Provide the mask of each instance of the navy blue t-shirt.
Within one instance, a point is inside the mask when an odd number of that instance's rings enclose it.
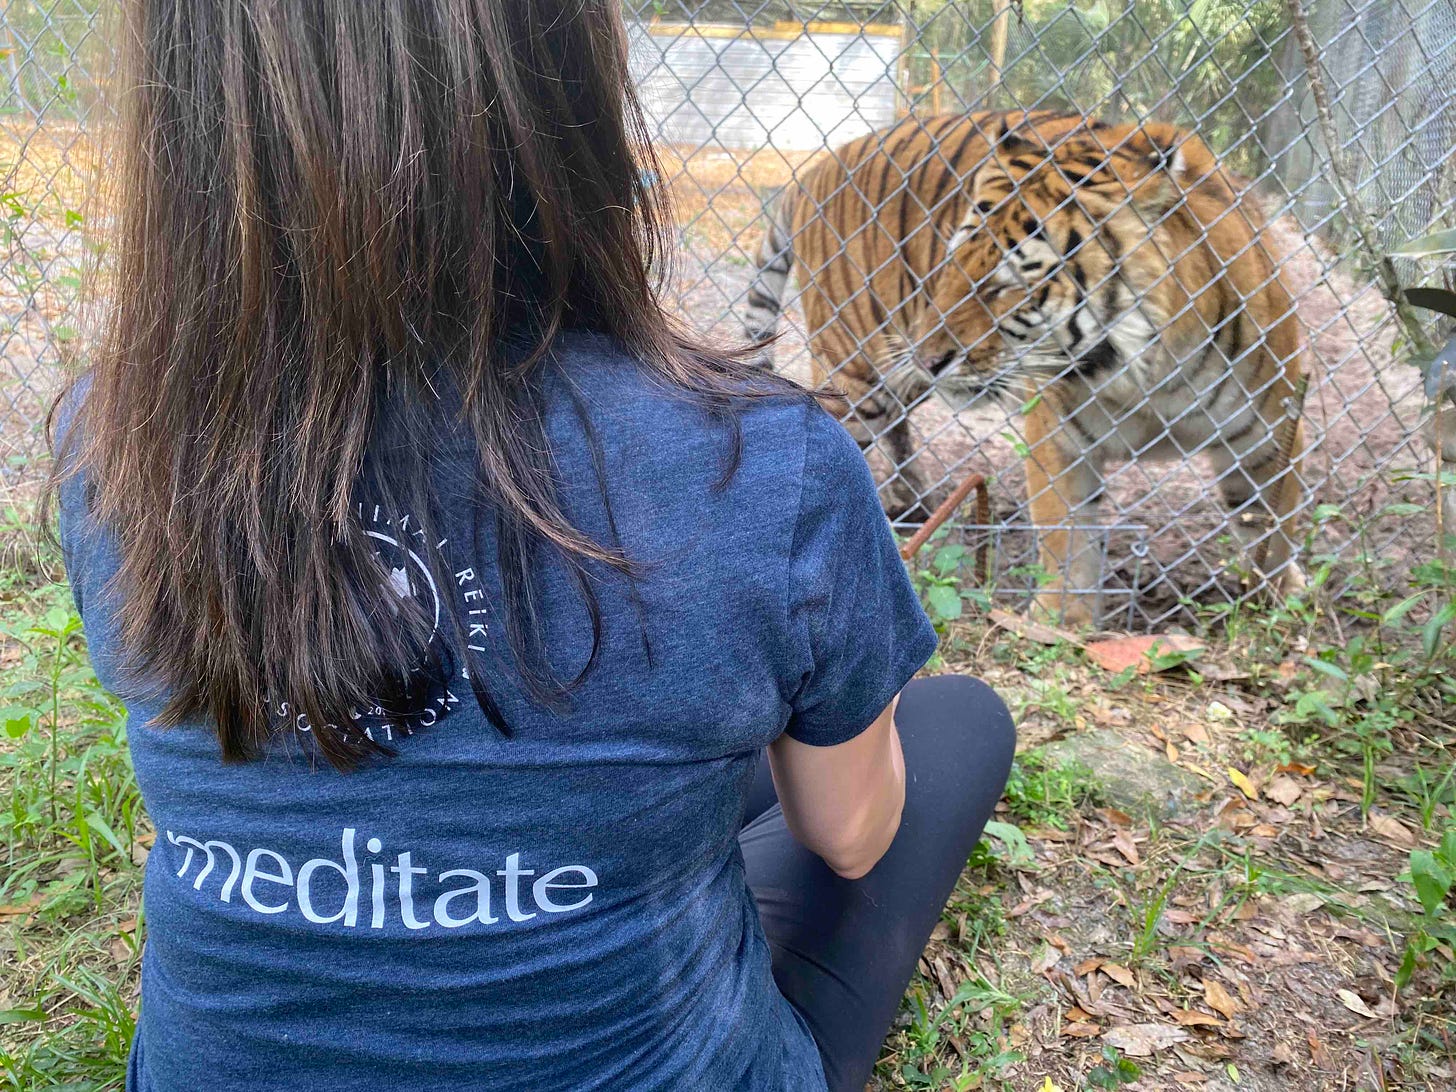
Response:
[[[210,726],[148,727],[161,703],[119,677],[114,543],[89,520],[80,480],[61,493],[62,544],[98,677],[128,703],[130,750],[158,839],[146,865],[141,1008],[128,1088],[154,1092],[257,1090],[594,1089],[775,1092],[824,1088],[820,1059],[805,1022],[777,990],[737,842],[746,792],[763,747],[784,732],[811,745],[836,745],[865,729],[931,654],[937,640],[906,576],[862,454],[842,427],[815,405],[782,397],[745,411],[741,466],[721,489],[729,439],[702,409],[650,383],[630,357],[602,337],[567,335],[547,371],[547,424],[569,519],[602,541],[609,532],[589,444],[565,386],[574,387],[599,441],[617,536],[642,569],[635,591],[621,578],[598,584],[604,628],[599,661],[563,712],[538,709],[515,676],[500,613],[493,540],[472,537],[468,512],[440,546],[454,576],[441,588],[420,567],[413,516],[360,507],[366,528],[398,562],[396,589],[471,613],[470,636],[498,667],[489,684],[516,732],[505,739],[482,716],[465,681],[456,679],[433,725],[373,725],[397,747],[397,756],[344,775],[303,758],[295,741],[249,764],[223,765]],[[576,586],[553,566],[541,586],[552,664],[569,675],[586,660],[591,630]],[[454,440],[439,467],[441,493],[460,492],[472,455]]]

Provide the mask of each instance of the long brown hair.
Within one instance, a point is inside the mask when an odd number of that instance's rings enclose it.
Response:
[[[741,358],[697,344],[663,314],[649,269],[666,267],[664,198],[642,179],[653,158],[629,78],[619,0],[125,0],[112,312],[75,420],[56,455],[63,474],[86,469],[95,519],[116,536],[121,640],[130,672],[167,689],[158,725],[209,716],[228,760],[256,757],[276,730],[280,700],[305,717],[320,755],[343,770],[386,747],[344,727],[362,706],[407,714],[452,676],[465,643],[457,616],[448,643],[432,639],[434,620],[391,592],[378,554],[354,513],[362,490],[394,511],[438,512],[427,446],[378,439],[430,432],[398,426],[427,416],[440,382],[455,388],[478,453],[477,501],[494,514],[509,641],[530,691],[546,701],[570,687],[553,676],[530,588],[541,549],[557,550],[573,568],[599,626],[587,567],[634,568],[618,547],[587,538],[561,512],[534,381],[557,331],[580,326],[615,336],[665,385],[705,401],[735,430],[739,393],[765,388]],[[490,694],[489,669],[464,653],[477,700],[502,733],[511,730]]]

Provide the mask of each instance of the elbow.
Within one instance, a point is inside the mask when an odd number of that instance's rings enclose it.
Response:
[[[886,817],[879,822],[856,831],[833,846],[822,849],[820,855],[830,869],[843,879],[856,881],[868,874],[882,858],[893,842],[900,825],[904,805],[896,808],[892,816]]]
[[[852,881],[860,879],[869,873],[878,862],[878,856],[872,860],[866,859],[861,861],[848,858],[842,861],[832,860],[826,857],[826,863],[834,873],[843,879]]]

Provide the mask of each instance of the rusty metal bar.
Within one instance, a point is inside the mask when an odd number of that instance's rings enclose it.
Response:
[[[973,491],[977,493],[976,512],[977,525],[988,528],[990,523],[990,503],[988,486],[984,474],[972,473],[959,484],[946,500],[942,502],[902,548],[901,555],[906,562],[911,561],[936,531],[950,519]],[[977,570],[982,583],[989,583],[990,577],[989,537],[977,548]]]

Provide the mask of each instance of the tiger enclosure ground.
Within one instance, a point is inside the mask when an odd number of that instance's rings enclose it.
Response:
[[[961,549],[940,539],[917,558],[916,577],[944,637],[931,669],[978,672],[1005,693],[1020,723],[1021,751],[1003,803],[932,936],[870,1086],[875,1089],[1141,1090],[1450,1089],[1456,1082],[1456,932],[1449,888],[1456,869],[1456,755],[1452,727],[1451,571],[1433,559],[1401,596],[1353,587],[1332,603],[1317,590],[1306,604],[1240,608],[1207,618],[1203,635],[1108,641],[1030,624],[981,602]],[[0,763],[7,800],[0,865],[0,1063],[9,1089],[120,1089],[134,1019],[145,919],[140,900],[142,867],[153,839],[130,769],[120,706],[97,687],[55,553],[34,546],[26,509],[7,515],[0,581]]]

